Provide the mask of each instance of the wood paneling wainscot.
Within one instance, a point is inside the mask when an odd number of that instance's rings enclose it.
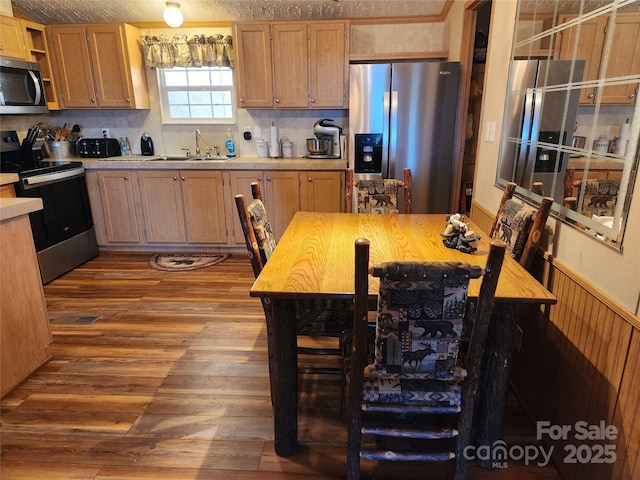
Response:
[[[552,440],[549,435],[542,435],[543,444],[554,447],[553,461],[564,479],[571,480],[632,480],[640,477],[640,320],[571,269],[551,257],[539,255],[534,269],[539,272],[537,276],[557,298],[558,302],[547,310],[529,309],[520,312],[517,322],[522,332],[522,340],[512,355],[509,378],[515,391],[533,420],[569,427],[564,439]],[[493,215],[481,205],[473,203],[472,220],[483,228],[492,223]],[[580,431],[585,429],[605,438],[583,439]],[[615,432],[604,436],[604,428],[615,427]]]

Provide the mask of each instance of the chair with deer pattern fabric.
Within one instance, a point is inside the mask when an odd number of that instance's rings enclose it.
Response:
[[[377,311],[374,363],[367,365],[367,336],[368,264],[369,242],[359,238],[356,242],[355,305],[352,348],[347,385],[347,417],[348,423],[347,480],[357,480],[360,473],[360,459],[391,461],[445,461],[455,458],[456,479],[463,479],[467,470],[462,448],[469,444],[473,409],[473,399],[477,389],[485,340],[506,245],[500,241],[492,242],[486,269],[464,263],[450,262],[391,262],[373,266],[372,275],[380,278]],[[475,317],[469,353],[465,365],[461,365],[458,357],[459,345],[470,279],[484,276]],[[434,417],[441,417],[440,421],[434,422]]]
[[[353,191],[355,187],[357,195],[357,213],[375,213],[384,214],[411,213],[411,193],[412,177],[410,168],[403,169],[403,180],[391,179],[359,180],[354,180],[354,173],[352,169],[348,169],[346,173],[346,200],[345,205],[347,213],[353,213]]]
[[[338,357],[340,365],[335,367],[329,362],[316,362],[312,365],[299,365],[299,371],[303,373],[320,373],[344,375],[344,362],[348,324],[351,316],[350,304],[330,301],[320,302],[310,301],[304,304],[299,304],[296,314],[297,331],[299,341],[298,354],[308,356]],[[253,201],[247,206],[243,195],[236,195],[235,200],[249,255],[255,276],[258,276],[276,248],[276,242],[263,201],[259,183],[255,182],[251,184]],[[337,339],[336,345],[329,345],[325,342],[314,341],[312,337],[329,337]],[[263,301],[263,308],[267,317],[270,313],[270,309]]]
[[[499,239],[507,243],[507,253],[522,265],[527,271],[531,266],[535,252],[550,212],[553,201],[552,197],[543,197],[539,207],[535,208],[517,201],[512,198],[518,185],[510,181],[506,186],[489,237],[495,239]]]

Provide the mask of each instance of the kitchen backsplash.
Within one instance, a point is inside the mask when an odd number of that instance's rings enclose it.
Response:
[[[140,153],[140,138],[145,131],[152,136],[156,154],[177,155],[184,154],[183,148],[189,148],[193,154],[195,147],[195,128],[201,129],[203,150],[217,145],[223,153],[227,124],[162,124],[156,80],[152,72],[148,72],[149,93],[152,100],[151,110],[65,110],[38,116],[24,116],[20,115],[0,116],[0,126],[4,129],[17,130],[21,140],[31,126],[41,121],[56,126],[78,124],[82,126],[82,135],[86,138],[101,137],[103,127],[109,128],[111,138],[128,137],[134,154]],[[262,137],[268,140],[271,124],[278,127],[280,138],[287,138],[293,142],[293,156],[302,156],[306,154],[306,139],[313,136],[313,124],[321,118],[330,118],[348,133],[348,110],[257,110],[237,109],[237,125],[231,125],[238,156],[256,156],[257,127],[262,131]],[[633,116],[633,106],[601,106],[595,133],[592,137],[593,107],[582,106],[578,108],[576,135],[587,137],[587,145],[591,145],[594,139],[604,135],[610,140],[616,136],[620,125]],[[252,141],[244,141],[243,134],[245,128],[251,129]]]

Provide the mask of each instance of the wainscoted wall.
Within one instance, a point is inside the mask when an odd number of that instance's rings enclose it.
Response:
[[[510,383],[534,421],[547,421],[551,425],[569,425],[565,438],[555,440],[543,434],[544,445],[554,447],[554,462],[565,480],[630,480],[640,478],[640,339],[640,319],[595,288],[591,283],[550,256],[540,254],[531,272],[558,298],[558,303],[546,309],[530,308],[520,312],[517,323],[522,332],[522,341],[513,354],[510,367]],[[473,203],[471,218],[483,231],[489,231],[495,215],[479,204]],[[580,428],[586,426],[593,436],[602,433],[601,425],[613,425],[618,431],[607,438],[582,439]]]

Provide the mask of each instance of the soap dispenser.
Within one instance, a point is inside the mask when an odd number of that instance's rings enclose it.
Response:
[[[154,149],[153,142],[149,134],[144,132],[141,138],[141,154],[144,156],[153,156],[154,154]]]

